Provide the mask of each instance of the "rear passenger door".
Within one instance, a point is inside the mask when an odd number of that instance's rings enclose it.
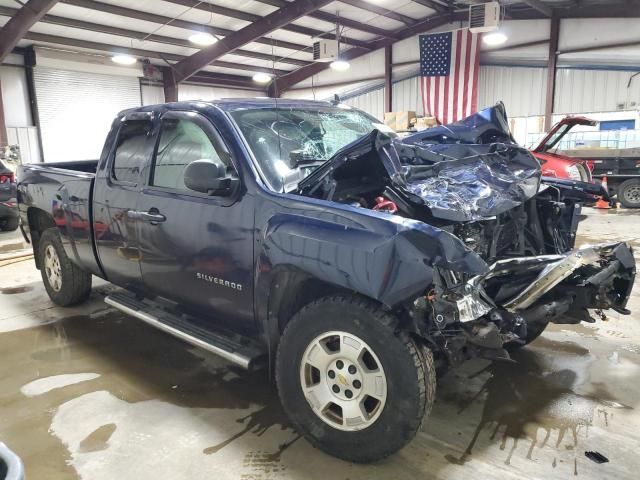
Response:
[[[254,202],[241,186],[233,197],[220,197],[197,192],[185,187],[184,174],[187,165],[196,160],[219,160],[225,164],[228,174],[237,177],[237,167],[217,130],[207,118],[196,113],[171,111],[162,116],[159,138],[148,181],[139,198],[138,212],[153,216],[138,223],[143,283],[150,293],[172,300],[194,310],[201,317],[222,322],[235,329],[248,332],[253,328],[253,240]]]
[[[154,128],[154,115],[149,112],[134,112],[127,115],[121,119],[115,141],[110,151],[102,153],[108,159],[101,163],[95,180],[93,199],[93,228],[98,257],[107,279],[117,285],[136,290],[141,287],[141,273],[139,265],[140,252],[138,248],[137,229],[137,220],[128,213],[135,210],[139,195],[143,182],[143,172],[150,162],[153,155],[155,145]]]

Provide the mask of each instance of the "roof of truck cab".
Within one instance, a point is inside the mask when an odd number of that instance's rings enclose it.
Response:
[[[152,105],[137,107],[125,110],[119,113],[119,116],[129,113],[136,112],[149,112],[159,110],[191,110],[200,111],[212,106],[217,107],[225,111],[233,111],[245,109],[272,108],[302,108],[306,107],[335,108],[335,104],[325,101],[319,101],[295,99],[279,99],[263,97],[258,97],[254,98],[226,98],[208,101],[193,100]],[[340,108],[352,108],[345,105],[340,105]]]

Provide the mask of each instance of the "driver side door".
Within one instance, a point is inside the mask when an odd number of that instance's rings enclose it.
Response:
[[[253,315],[253,244],[254,202],[241,185],[232,196],[217,196],[190,190],[184,183],[185,168],[195,160],[220,160],[225,166],[229,175],[238,178],[237,167],[218,131],[208,119],[196,113],[171,111],[163,114],[155,153],[146,184],[140,195],[137,210],[141,217],[139,224],[139,238],[142,277],[145,289],[149,294],[157,295],[178,303],[187,311],[207,320],[225,324],[235,330],[249,332],[254,328]]]

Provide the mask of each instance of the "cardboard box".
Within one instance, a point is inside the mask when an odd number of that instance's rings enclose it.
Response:
[[[417,117],[415,120],[415,126],[416,130],[420,131],[423,130],[437,126],[437,121],[435,117]]]
[[[396,113],[394,112],[388,112],[384,114],[384,124],[389,127],[395,130],[396,128]]]
[[[395,112],[396,116],[395,127],[396,130],[408,130],[411,126],[412,122],[417,116],[415,111],[403,111],[399,112]]]

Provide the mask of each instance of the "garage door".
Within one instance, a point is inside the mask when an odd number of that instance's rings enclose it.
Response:
[[[115,116],[121,110],[142,105],[138,78],[131,77],[61,70],[37,66],[34,70],[34,79],[39,115],[44,157],[46,162],[95,159],[99,158],[106,135]]]

